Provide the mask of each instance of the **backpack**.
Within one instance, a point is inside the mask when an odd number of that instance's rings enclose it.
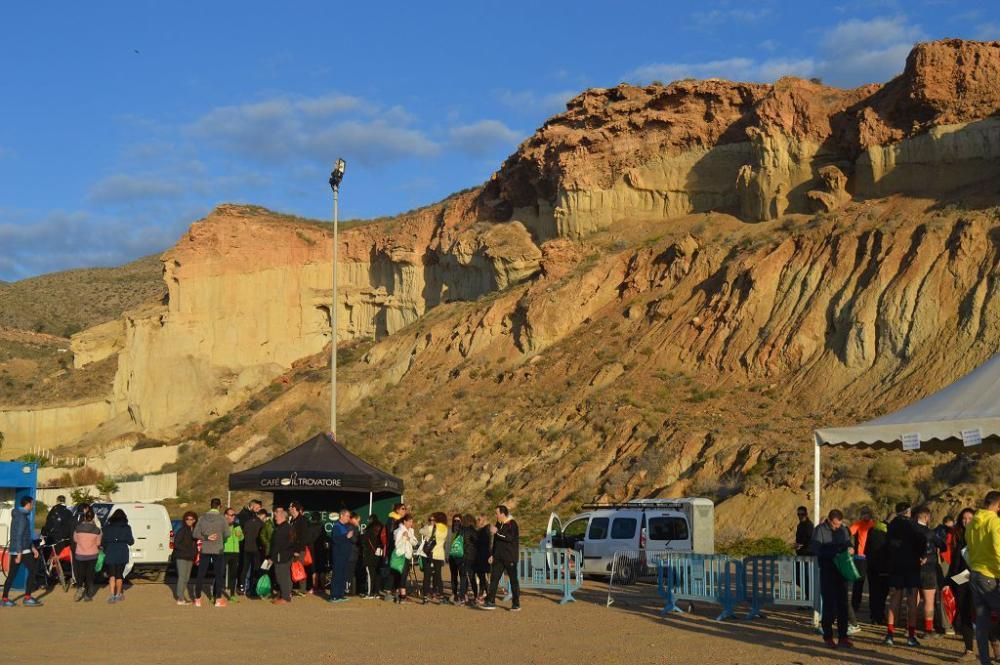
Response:
[[[460,534],[455,536],[452,542],[449,554],[450,558],[464,558],[464,536]]]

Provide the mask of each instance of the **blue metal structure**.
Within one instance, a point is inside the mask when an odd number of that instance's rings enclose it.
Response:
[[[13,507],[19,506],[22,497],[29,496],[34,500],[37,489],[37,464],[24,462],[13,461],[9,462],[0,462],[0,506],[9,505]],[[5,529],[0,530],[0,546],[5,554],[8,548],[9,534],[9,526]],[[26,571],[22,568],[14,581],[13,588],[24,589]],[[34,525],[34,504],[29,522]],[[3,573],[5,576],[7,568],[5,564]]]

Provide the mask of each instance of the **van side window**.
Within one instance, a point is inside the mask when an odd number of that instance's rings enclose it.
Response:
[[[670,541],[687,540],[689,537],[688,525],[685,519],[680,517],[651,517],[649,520],[648,539],[652,541]]]
[[[606,539],[608,534],[609,518],[593,518],[590,523],[588,538],[590,540],[601,540]]]
[[[637,523],[636,518],[621,517],[613,519],[611,530],[611,539],[633,539],[636,533]]]

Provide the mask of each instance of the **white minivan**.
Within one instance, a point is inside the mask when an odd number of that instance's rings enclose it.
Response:
[[[134,542],[130,549],[130,563],[126,575],[133,570],[138,574],[147,575],[157,579],[162,579],[166,572],[172,552],[172,524],[166,508],[162,504],[135,502],[131,503],[92,503],[96,518],[103,528],[109,517],[118,509],[122,509],[126,515],[133,534]]]
[[[581,552],[584,574],[598,576],[610,576],[615,553],[621,551],[645,553],[673,552],[714,553],[714,502],[704,498],[682,498],[678,499],[641,499],[618,503],[583,505],[583,511],[564,523],[555,512],[551,514],[542,547],[574,549]]]

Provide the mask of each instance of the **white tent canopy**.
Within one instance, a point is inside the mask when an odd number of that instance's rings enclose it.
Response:
[[[815,451],[814,474],[814,501],[815,519],[820,519],[820,447],[825,444],[829,445],[844,444],[848,445],[904,442],[911,447],[927,441],[958,442],[973,445],[989,437],[1000,437],[1000,354],[996,354],[988,361],[958,381],[927,397],[898,411],[854,426],[816,430],[814,434]]]

